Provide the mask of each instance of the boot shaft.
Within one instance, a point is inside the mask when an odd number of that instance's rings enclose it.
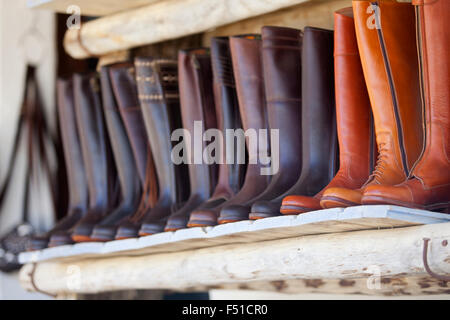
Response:
[[[135,162],[139,178],[142,186],[146,183],[146,169],[148,156],[149,144],[142,113],[139,104],[134,65],[129,62],[115,65],[110,68],[109,73],[110,78],[120,115],[124,124],[134,157]]]
[[[413,0],[416,10],[417,38],[421,76],[422,104],[425,130],[425,141],[421,157],[416,166],[412,175],[419,177],[425,185],[430,186],[449,184],[449,176],[442,173],[450,170],[450,96],[449,92],[450,84],[450,32],[450,2],[443,0]]]
[[[120,116],[117,102],[122,103],[122,100],[116,98],[113,91],[110,76],[111,66],[105,66],[101,68],[100,74],[103,108],[105,116],[107,133],[110,139],[115,162],[118,173],[119,180],[121,188],[122,203],[132,209],[137,203],[140,191],[140,183],[137,177],[137,170],[134,161],[130,143],[122,120]]]
[[[188,164],[191,190],[191,196],[195,195],[199,195],[204,198],[208,198],[212,194],[216,181],[217,169],[215,164],[208,165],[201,158],[201,164],[195,162],[195,158],[193,152],[195,143],[194,128],[194,124],[197,120],[202,123],[203,131],[217,127],[215,107],[213,96],[211,59],[209,49],[201,48],[200,49],[184,50],[179,51],[178,59],[181,113],[182,117],[183,128],[190,133],[191,141],[191,145],[187,147],[188,157],[190,164]],[[202,146],[202,151],[207,146],[203,141]],[[202,153],[197,156],[203,157]]]
[[[270,176],[261,176],[261,165],[257,155],[269,155],[270,134],[267,117],[267,108],[265,98],[261,51],[262,47],[261,35],[257,34],[249,34],[230,37],[230,46],[233,66],[233,70],[238,98],[240,115],[244,131],[250,130],[254,130],[258,136],[258,141],[254,141],[255,146],[249,145],[249,140],[246,141],[247,150],[249,155],[246,175],[243,190],[246,184],[251,184],[253,189],[257,183],[259,189],[267,185],[270,180]],[[267,130],[267,139],[262,146],[261,143],[259,133],[261,129]],[[260,148],[265,144],[265,148]],[[256,165],[251,163],[256,161]]]
[[[376,136],[379,154],[377,166],[369,183],[396,184],[402,182],[408,175],[419,155],[422,147],[422,130],[419,88],[419,77],[417,59],[417,49],[414,34],[415,25],[414,16],[414,8],[408,3],[399,3],[394,0],[384,0],[382,1],[353,1],[357,41],[374,117]]]
[[[174,143],[171,143],[171,135],[173,130],[182,128],[179,99],[177,67],[177,61],[173,60],[138,57],[135,61],[138,95],[146,129],[150,144],[152,150],[158,150],[154,154],[155,167],[157,172],[160,197],[169,198],[172,203],[179,203],[187,199],[189,195],[189,177],[185,165],[175,165],[171,158],[171,154]]]
[[[100,89],[97,75],[93,73],[91,74],[74,74],[74,90],[76,117],[76,121],[81,144],[82,154],[85,167],[89,193],[89,208],[103,215],[108,208],[110,199],[108,198],[110,185],[108,179],[108,167],[106,139],[100,100]]]
[[[66,164],[69,187],[69,202],[68,206],[69,212],[75,209],[79,209],[83,211],[87,210],[88,200],[88,191],[87,182],[79,137],[75,120],[75,111],[74,98],[73,83],[72,79],[65,80],[57,79],[57,103],[63,150]]]
[[[222,162],[226,162],[226,154],[227,146],[225,137],[227,129],[237,129],[242,128],[240,117],[232,63],[228,37],[217,37],[212,39],[211,44],[211,54],[213,73],[213,87],[218,129],[222,131],[224,139],[222,154],[223,157]],[[227,164],[225,163],[219,164],[218,182],[212,197],[215,198],[222,197],[227,199],[236,194],[240,189],[244,174],[245,169],[245,165],[237,163],[237,147],[234,150],[234,164]]]
[[[346,187],[359,188],[368,178],[373,169],[376,156],[376,148],[374,136],[374,129],[370,103],[358,49],[352,8],[348,7],[335,12],[334,52],[336,115],[337,130],[339,145],[339,159],[340,163],[338,176],[342,175],[346,180]]]
[[[301,59],[302,41],[302,31],[295,29],[282,27],[264,26],[262,30],[262,57],[264,81],[264,88],[266,97],[269,128],[279,130],[279,172],[272,177],[271,185],[275,184],[281,187],[276,193],[280,194],[288,189],[296,182],[300,175],[302,163],[301,124],[301,108],[302,100],[301,79],[302,63]]]

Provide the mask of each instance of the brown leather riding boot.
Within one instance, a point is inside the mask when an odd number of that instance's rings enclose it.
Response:
[[[115,238],[119,239],[134,238],[138,236],[142,218],[148,213],[157,201],[158,191],[158,183],[152,154],[138,97],[134,63],[130,62],[115,65],[111,67],[109,72],[115,95],[123,103],[118,103],[118,108],[130,143],[142,190],[141,200],[138,208],[134,214],[119,225]]]
[[[153,208],[146,213],[139,231],[140,236],[155,234],[163,231],[170,214],[178,210],[189,195],[189,178],[187,168],[184,164],[177,165],[172,161],[171,154],[175,143],[171,143],[171,135],[174,130],[182,128],[180,106],[179,101],[177,60],[155,59],[148,57],[137,57],[135,61],[138,95],[146,129],[154,157],[155,165],[158,177],[159,193],[158,200]]]
[[[328,188],[322,198],[334,200],[330,206],[349,206],[361,204],[362,196],[365,188],[372,185],[393,185],[403,182],[408,176],[422,149],[423,139],[418,63],[415,36],[415,26],[414,7],[407,3],[399,3],[394,0],[382,1],[353,1],[353,8],[358,46],[374,118],[376,138],[379,153],[376,166],[370,177],[363,187],[358,189],[344,188]]]
[[[224,140],[223,147],[223,151],[227,148],[225,137],[226,129],[237,129],[242,127],[240,116],[230,51],[229,41],[228,37],[217,37],[212,39],[211,46],[211,53],[213,72],[213,86],[218,129],[223,133]],[[237,194],[241,187],[245,171],[245,165],[237,163],[235,151],[234,164],[222,163],[218,165],[218,180],[213,195],[203,204],[191,213],[190,218],[188,223],[188,227],[210,226],[216,225],[219,214],[223,204]],[[222,151],[223,159],[225,159],[225,152]]]
[[[91,241],[90,236],[95,225],[102,220],[111,208],[111,187],[114,176],[110,174],[110,164],[108,158],[108,143],[105,130],[100,95],[100,87],[97,74],[74,74],[74,80],[75,112],[78,131],[80,137],[83,160],[86,168],[86,174],[88,183],[89,197],[89,209],[87,214],[77,224],[74,228],[72,239],[76,242],[82,242]]]
[[[194,130],[196,121],[202,124],[202,132],[217,126],[213,92],[211,58],[209,49],[203,48],[198,49],[186,50],[179,51],[178,60],[178,66],[180,99],[183,128],[188,131],[191,138],[190,145],[187,145],[187,150],[186,158],[189,162],[188,166],[189,170],[190,190],[191,194],[185,205],[179,210],[173,213],[168,220],[164,231],[174,231],[179,229],[186,228],[191,212],[208,199],[214,190],[216,182],[216,164],[209,165],[203,161],[203,150],[207,145],[203,142],[201,150],[197,150],[193,147],[197,144],[194,140],[196,138]],[[198,151],[202,153],[199,154],[193,154]]]
[[[277,197],[268,201],[257,201],[252,205],[250,218],[255,219],[280,215],[280,208],[285,197],[293,195],[313,196],[329,183],[336,173],[337,169],[337,138],[335,114],[333,48],[333,31],[329,30],[311,27],[305,27],[303,31],[302,60],[302,84],[301,131],[300,135],[302,140],[301,150],[288,150],[284,152],[296,152],[302,155],[297,165],[301,165],[301,175],[290,189]],[[284,144],[286,140],[282,140],[279,144]]]
[[[72,79],[57,79],[57,97],[58,119],[61,132],[62,142],[67,171],[69,198],[68,211],[66,217],[56,224],[55,227],[44,235],[32,237],[27,250],[38,250],[46,248],[47,246],[52,247],[74,243],[71,237],[71,228],[87,213],[88,199],[88,188],[84,165],[81,153],[80,141],[76,125],[75,116],[74,96],[73,83]]]
[[[357,46],[352,7],[335,11],[334,52],[334,67],[337,131],[339,143],[339,171],[328,185],[313,197],[309,197],[301,195],[294,195],[284,198],[280,211],[284,214],[297,214],[309,211],[321,209],[321,197],[326,190],[333,187],[340,187],[353,189],[360,188],[368,178],[373,168],[373,156],[374,143],[370,104]]]
[[[121,197],[121,203],[99,223],[95,227],[91,235],[91,239],[95,241],[109,241],[114,240],[119,224],[129,217],[136,211],[141,193],[141,187],[140,180],[135,178],[138,176],[138,171],[134,161],[130,142],[127,135],[124,124],[120,115],[118,105],[120,104],[122,108],[131,107],[136,107],[138,102],[136,90],[128,90],[126,86],[115,85],[116,90],[114,95],[112,81],[116,80],[113,66],[102,66],[100,73],[101,87],[103,107],[107,131],[111,145],[120,183]],[[123,71],[134,79],[134,69],[132,66],[127,68],[120,68],[119,71]],[[115,64],[119,67],[127,64]],[[117,75],[119,79],[121,74]]]
[[[414,167],[408,179],[402,183],[395,186],[389,185],[373,185],[366,188],[362,200],[363,204],[390,204],[429,210],[443,210],[450,214],[450,76],[450,20],[450,1],[444,0],[414,0],[412,4],[416,5],[417,38],[419,57],[419,64],[421,68],[421,84],[425,134],[425,144],[420,158]]]
[[[250,34],[230,37],[230,43],[235,80],[239,103],[239,108],[244,131],[253,130],[258,134],[259,130],[264,129],[270,134],[268,129],[267,110],[265,100],[264,86],[261,53],[261,36],[256,34]],[[263,192],[270,182],[270,176],[262,174],[261,170],[263,167],[258,158],[258,154],[269,155],[269,139],[267,139],[265,145],[265,150],[263,144],[258,140],[256,148],[252,150],[247,139],[247,149],[249,155],[247,169],[243,186],[236,196],[232,198],[223,205],[218,221],[221,224],[243,220],[247,220],[249,215],[248,208],[241,210],[242,206]]]
[[[265,213],[258,214],[252,217],[250,213],[252,204],[258,201],[270,201],[292,187],[300,176],[301,166],[301,64],[302,32],[297,29],[283,27],[265,26],[262,30],[261,59],[263,67],[263,79],[267,105],[267,116],[269,128],[279,131],[279,171],[273,174],[266,188],[255,197],[244,203],[228,206],[224,212],[224,216],[237,217],[261,218],[266,216]],[[279,207],[275,213],[279,216]],[[275,152],[272,147],[272,154]]]

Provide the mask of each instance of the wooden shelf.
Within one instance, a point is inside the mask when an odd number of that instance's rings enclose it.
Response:
[[[119,12],[137,8],[164,0],[27,0],[27,4],[29,8],[45,9],[60,13],[66,13],[68,7],[74,5],[80,7],[82,15],[91,16],[103,16],[113,14]]]
[[[22,269],[20,276],[23,286],[30,290],[40,290],[56,294],[91,293],[120,290],[147,289],[167,289],[179,291],[193,291],[211,288],[231,288],[269,290],[284,292],[360,293],[377,295],[408,294],[449,294],[450,290],[439,281],[428,275],[422,262],[423,238],[431,238],[428,262],[434,271],[441,274],[450,273],[450,247],[442,245],[442,241],[450,239],[450,215],[392,206],[361,206],[352,208],[322,210],[295,216],[285,216],[254,221],[246,221],[207,228],[195,228],[163,233],[141,238],[101,243],[85,243],[22,254],[19,259],[26,264]],[[371,288],[366,283],[379,272],[380,288]],[[30,271],[35,268],[32,283]]]
[[[207,44],[211,35],[227,35],[239,33],[259,32],[262,25],[280,25],[301,28],[307,25],[328,28],[333,28],[333,12],[341,7],[351,6],[351,0],[283,0],[271,1],[249,0],[174,0],[146,1],[150,4],[136,8],[127,8],[119,9],[120,4],[128,3],[128,1],[118,1],[98,0],[94,1],[80,0],[73,1],[65,0],[46,0],[40,2],[39,8],[48,8],[52,10],[65,10],[67,4],[80,4],[82,13],[99,11],[99,9],[88,9],[98,6],[105,9],[110,9],[116,12],[83,24],[81,29],[68,29],[64,38],[64,47],[67,53],[75,58],[82,59],[94,56],[104,56],[115,52],[162,42],[197,34],[205,34],[205,43]],[[129,1],[134,4],[140,1]],[[107,1],[108,6],[103,5]]]

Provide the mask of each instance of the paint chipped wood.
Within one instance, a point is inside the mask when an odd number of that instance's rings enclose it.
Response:
[[[449,284],[432,278],[425,271],[422,259],[424,237],[431,239],[428,261],[433,271],[440,274],[450,274],[450,266],[447,261],[450,256],[450,248],[441,244],[450,238],[450,222],[426,225],[379,230],[369,230],[293,237],[284,239],[234,244],[176,252],[160,253],[138,256],[121,256],[95,259],[87,258],[74,261],[49,260],[37,263],[33,281],[40,290],[57,294],[66,292],[87,293],[136,289],[166,289],[178,291],[188,290],[192,291],[213,288],[242,288],[296,293],[319,292],[323,293],[393,295],[450,294]],[[34,265],[28,264],[21,269],[20,276],[22,285],[29,290],[34,290],[31,284],[30,271]]]

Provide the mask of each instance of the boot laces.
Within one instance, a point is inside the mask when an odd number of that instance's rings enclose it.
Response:
[[[378,155],[374,169],[372,173],[369,177],[369,181],[373,180],[377,181],[382,178],[386,163],[385,161],[387,158],[387,152],[386,143],[379,143],[378,146]]]

